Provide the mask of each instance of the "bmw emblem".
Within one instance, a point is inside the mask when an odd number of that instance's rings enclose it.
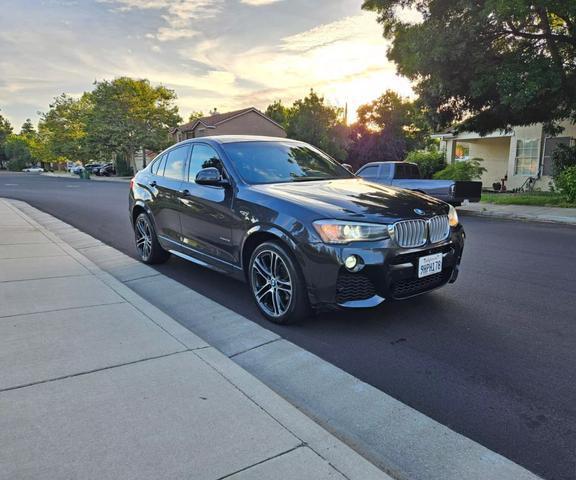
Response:
[[[423,209],[416,208],[415,210],[414,208],[414,212],[418,215],[423,216],[425,215],[425,211],[421,210]]]

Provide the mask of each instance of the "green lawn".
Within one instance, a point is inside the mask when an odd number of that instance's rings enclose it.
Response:
[[[486,203],[490,203],[504,205],[521,205],[544,206],[548,206],[568,208],[575,208],[576,204],[567,202],[562,195],[555,193],[543,192],[521,193],[487,193],[483,192],[482,195],[481,202]]]

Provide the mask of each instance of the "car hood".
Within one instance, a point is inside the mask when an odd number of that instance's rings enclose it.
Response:
[[[253,187],[261,192],[314,210],[320,217],[342,219],[352,219],[382,223],[410,218],[424,218],[439,214],[447,214],[448,206],[443,202],[422,194],[401,189],[367,182],[361,179],[348,179],[260,185]],[[414,210],[424,211],[424,215],[418,213]]]

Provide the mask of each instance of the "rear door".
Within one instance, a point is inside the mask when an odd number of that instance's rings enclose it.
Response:
[[[196,175],[201,169],[211,167],[218,168],[224,178],[228,178],[219,155],[214,148],[207,144],[201,143],[194,143],[187,174],[187,179],[182,185],[180,195],[181,211],[182,243],[197,256],[206,255],[205,260],[218,260],[236,265],[238,260],[232,238],[232,228],[237,222],[232,209],[234,191],[231,185],[225,186],[215,186],[199,185],[195,183]]]
[[[157,232],[164,240],[179,241],[181,229],[179,211],[180,206],[179,199],[179,193],[184,179],[186,163],[190,152],[190,144],[185,144],[171,149],[160,162],[150,185],[155,201],[151,203]]]

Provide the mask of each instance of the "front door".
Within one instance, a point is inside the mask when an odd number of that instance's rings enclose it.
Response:
[[[166,161],[162,160],[159,169],[153,177],[151,188],[155,198],[153,205],[153,214],[158,235],[164,240],[168,239],[174,242],[179,241],[181,229],[179,211],[180,206],[179,201],[179,191],[184,180],[185,168],[186,163],[190,149],[190,145],[188,144],[170,150],[167,154]]]
[[[238,260],[234,256],[234,248],[232,242],[232,230],[234,223],[234,219],[232,211],[233,193],[232,187],[197,185],[194,178],[201,169],[211,167],[218,168],[225,178],[226,174],[218,154],[211,146],[201,143],[194,143],[188,170],[188,179],[182,185],[180,196],[181,211],[182,242],[192,253],[208,256],[207,260],[215,259],[236,265]]]

